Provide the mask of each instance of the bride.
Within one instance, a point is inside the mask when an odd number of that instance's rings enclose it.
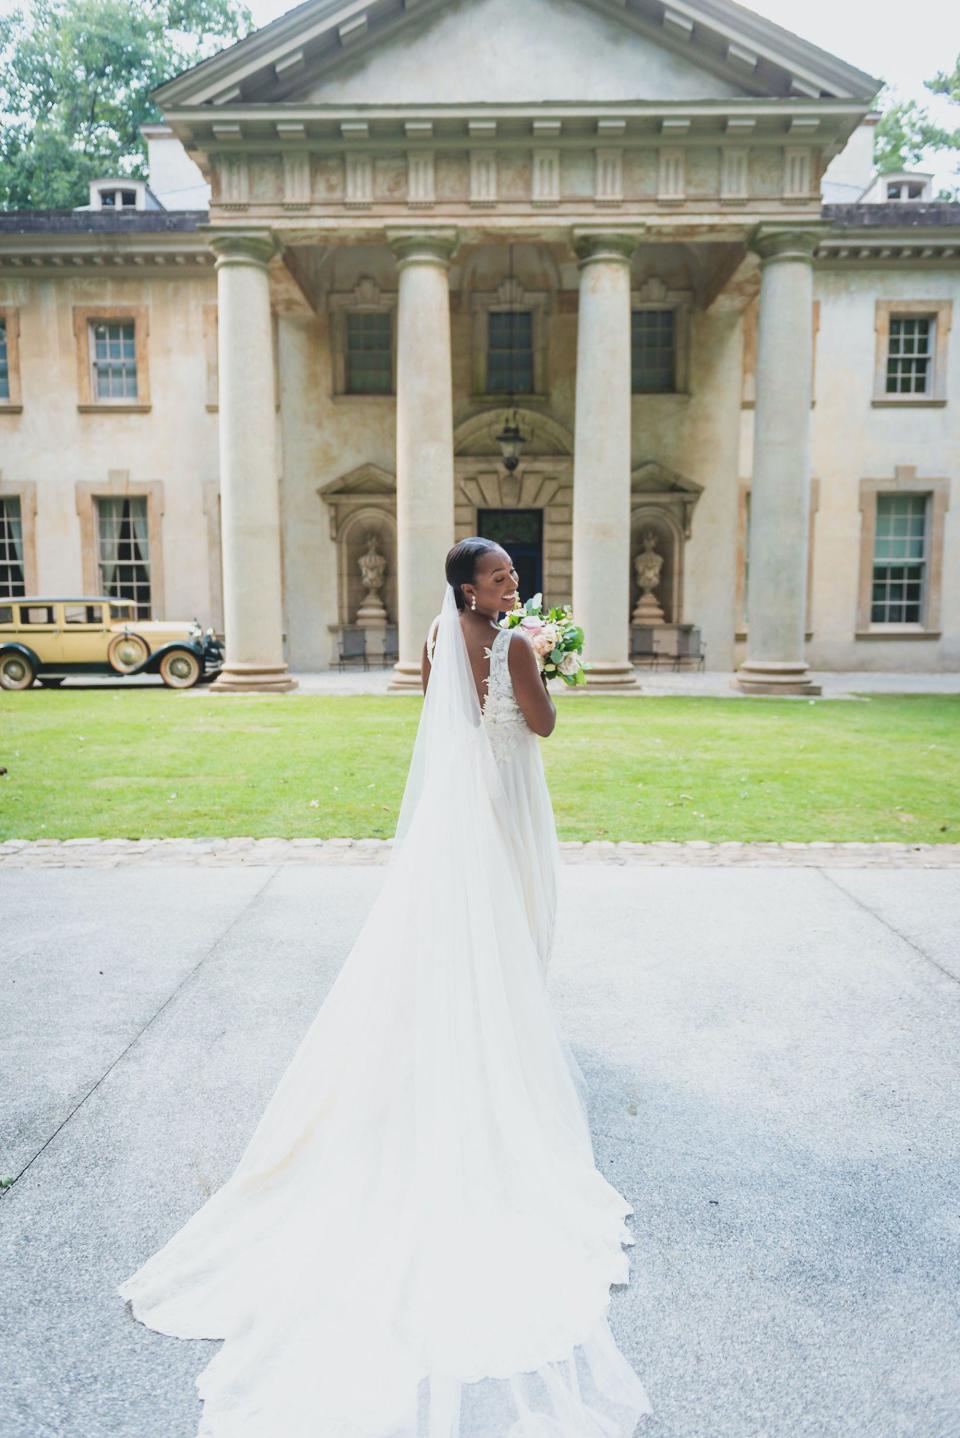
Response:
[[[513,608],[518,576],[501,546],[478,537],[462,540],[447,554],[444,599],[422,649],[424,702],[385,878],[353,948],[275,1089],[234,1172],[167,1242],[116,1289],[144,1325],[169,1336],[226,1340],[196,1381],[203,1408],[197,1438],[631,1438],[639,1416],[653,1411],[640,1380],[614,1342],[608,1323],[609,1285],[629,1283],[630,1204],[596,1169],[587,1117],[585,1082],[546,987],[560,874],[559,850],[537,737],[551,734],[557,715],[524,630],[498,628],[499,614]]]

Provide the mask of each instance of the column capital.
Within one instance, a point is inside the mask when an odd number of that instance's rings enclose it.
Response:
[[[270,260],[280,249],[279,242],[271,230],[234,230],[202,225],[197,227],[199,233],[205,233],[209,246],[215,252],[217,268],[225,264],[252,264],[266,267]]]
[[[642,235],[642,227],[622,227],[576,226],[571,229],[570,243],[579,260],[580,267],[598,261],[629,263]]]
[[[459,245],[459,231],[454,227],[395,227],[387,226],[385,230],[386,241],[395,254],[399,268],[408,263],[433,264],[447,268]]]
[[[759,224],[748,237],[748,247],[760,256],[761,266],[783,260],[811,263],[815,252],[829,228],[828,224],[813,221],[793,226],[770,224]]]

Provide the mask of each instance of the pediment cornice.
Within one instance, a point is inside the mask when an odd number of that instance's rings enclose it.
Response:
[[[165,114],[202,105],[220,110],[239,105],[280,103],[293,99],[302,88],[448,4],[446,0],[354,0],[308,0],[237,43],[203,61],[150,92]],[[727,0],[579,0],[582,4],[622,23],[625,31],[641,35],[734,83],[743,94],[759,98],[868,101],[878,92],[880,81],[771,22]]]

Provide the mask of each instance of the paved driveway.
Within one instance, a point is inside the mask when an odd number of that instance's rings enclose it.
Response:
[[[656,1412],[636,1432],[656,1438],[960,1438],[960,869],[702,865],[570,864],[551,987],[590,1084],[597,1163],[635,1206],[632,1285],[612,1290],[611,1326],[647,1387]],[[384,872],[373,864],[135,864],[0,870],[2,996],[0,1174],[19,1177],[0,1202],[3,1320],[0,1330],[0,1399],[4,1438],[194,1438],[199,1412],[193,1380],[218,1345],[165,1338],[137,1325],[112,1290],[222,1183],[346,954]]]

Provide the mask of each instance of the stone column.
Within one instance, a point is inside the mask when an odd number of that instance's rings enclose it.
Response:
[[[444,560],[454,541],[454,489],[451,342],[448,269],[459,240],[455,229],[387,230],[387,240],[398,259],[396,451],[398,658],[389,688],[393,691],[419,689],[421,650],[431,621],[438,612],[445,581]]]
[[[267,232],[222,233],[209,239],[217,257],[218,303],[219,441],[224,618],[226,645],[225,665],[210,690],[219,693],[275,693],[297,688],[297,681],[289,675],[282,651],[281,549],[276,451],[275,379],[267,263],[277,248],[272,234]]]
[[[587,676],[590,689],[636,686],[636,671],[629,659],[630,613],[631,351],[630,259],[639,238],[635,233],[574,230],[573,239],[580,270],[576,373],[573,509],[573,615],[585,631],[584,659],[592,666]]]
[[[761,283],[757,337],[753,475],[750,504],[750,531],[747,606],[747,655],[730,686],[750,694],[819,694],[822,687],[811,682],[804,654],[810,479],[810,423],[812,352],[812,257],[820,236],[814,227],[794,231],[758,231],[751,244],[761,258]]]

